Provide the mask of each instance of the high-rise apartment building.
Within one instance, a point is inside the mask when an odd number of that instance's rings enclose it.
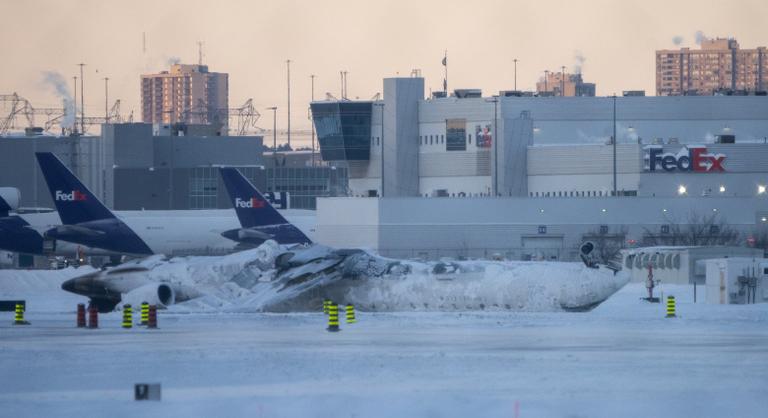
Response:
[[[765,47],[759,47],[755,49],[740,49],[736,39],[704,39],[699,50],[684,48],[677,50],[656,50],[656,95],[709,95],[723,91],[748,93],[765,91],[768,87],[768,54]]]
[[[215,124],[220,123],[224,132],[226,132],[228,117],[227,113],[228,103],[228,73],[221,73],[209,72],[207,65],[172,64],[170,71],[163,71],[158,74],[141,74],[142,120],[147,123],[155,123],[170,124],[177,123],[200,124]]]
[[[573,74],[558,72],[547,72],[544,77],[537,82],[536,87],[538,93],[546,95],[559,96],[587,96],[591,97],[595,96],[595,92],[596,88],[594,83],[584,83],[581,73]]]

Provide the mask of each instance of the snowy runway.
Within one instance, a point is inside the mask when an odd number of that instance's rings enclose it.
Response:
[[[358,313],[359,322],[335,334],[326,332],[324,314],[215,314],[160,312],[160,330],[119,329],[120,313],[102,315],[100,330],[74,329],[74,312],[29,312],[30,327],[13,327],[8,312],[0,327],[0,362],[4,383],[0,389],[0,408],[5,416],[143,416],[366,417],[417,416],[562,417],[631,416],[763,416],[768,398],[768,311],[765,306],[716,306],[692,303],[688,287],[677,288],[680,318],[664,319],[663,306],[638,302],[644,288],[630,284],[594,311],[586,313]],[[133,402],[133,383],[162,382],[162,402]]]

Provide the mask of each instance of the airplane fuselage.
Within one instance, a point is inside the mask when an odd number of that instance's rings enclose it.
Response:
[[[57,239],[53,255],[76,255],[79,246],[87,255],[139,255],[164,254],[173,256],[182,255],[210,255],[225,254],[242,249],[241,244],[220,235],[225,231],[241,228],[233,209],[221,210],[138,211],[114,211],[116,219],[94,221],[71,226],[61,226],[61,220],[56,212],[15,215],[14,221],[0,222],[0,249],[17,252],[36,254],[44,254],[43,235],[46,231],[57,231],[50,236]],[[307,235],[312,235],[313,211],[290,210],[288,216],[301,227]]]

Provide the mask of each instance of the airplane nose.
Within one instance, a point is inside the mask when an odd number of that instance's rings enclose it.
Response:
[[[65,291],[74,293],[75,285],[75,280],[77,279],[69,279],[62,283],[61,288]]]

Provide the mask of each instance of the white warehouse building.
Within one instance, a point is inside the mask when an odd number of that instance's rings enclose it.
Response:
[[[528,258],[538,253],[548,258],[571,259],[577,243],[597,229],[636,242],[664,225],[717,216],[716,222],[733,224],[744,240],[766,228],[768,171],[768,96],[593,97],[483,97],[476,91],[457,90],[451,97],[425,99],[423,77],[384,79],[383,101],[320,101],[310,104],[324,160],[343,161],[349,166],[349,198],[331,199],[318,204],[318,229],[325,242],[351,242],[379,250],[384,254],[455,255],[485,248],[512,258]],[[490,221],[481,236],[471,239],[484,219]],[[608,223],[602,213],[610,207],[612,214]],[[383,202],[373,202],[368,199],[383,196]],[[540,250],[529,251],[531,245],[541,246]],[[542,215],[533,220],[528,212]],[[447,236],[436,230],[452,230]],[[529,235],[538,237],[532,245]]]

